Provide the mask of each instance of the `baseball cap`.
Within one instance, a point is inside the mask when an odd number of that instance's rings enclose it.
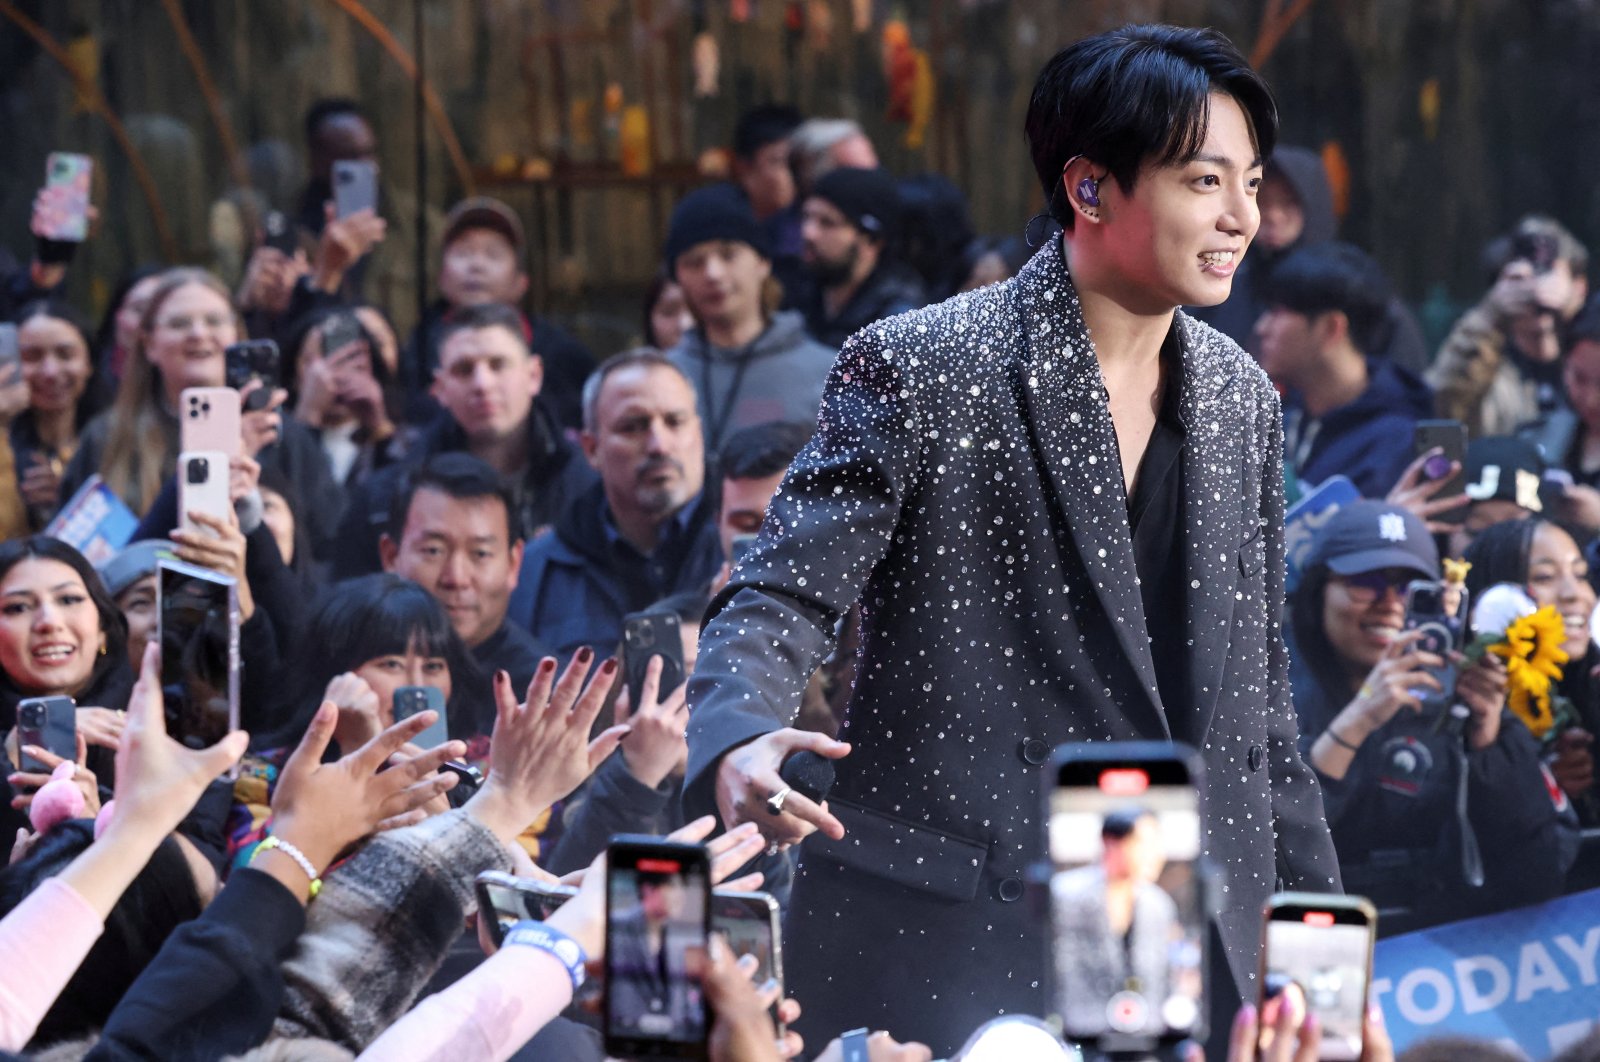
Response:
[[[1423,578],[1438,578],[1439,564],[1437,549],[1424,521],[1408,509],[1376,500],[1360,500],[1341,507],[1317,533],[1304,566],[1306,570],[1321,564],[1337,575],[1354,575],[1372,571],[1395,568],[1413,571]]]
[[[1544,507],[1539,493],[1547,466],[1536,444],[1530,440],[1509,436],[1489,436],[1473,440],[1468,446],[1463,464],[1464,491],[1473,502],[1496,500],[1509,501],[1533,513],[1541,513]]]
[[[442,244],[447,246],[468,230],[481,228],[498,232],[508,239],[520,259],[526,247],[525,233],[520,219],[514,210],[504,202],[489,196],[472,196],[454,205],[447,217]]]
[[[139,580],[155,573],[158,561],[162,556],[176,556],[177,545],[167,539],[147,539],[130,544],[103,564],[97,570],[110,596],[114,599]]]

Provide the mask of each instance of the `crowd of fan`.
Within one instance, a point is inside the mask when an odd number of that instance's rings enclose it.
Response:
[[[444,220],[435,301],[402,339],[390,322],[401,254],[384,209],[337,218],[328,206],[332,163],[376,156],[375,130],[353,103],[321,102],[307,117],[308,182],[292,215],[298,247],[259,246],[235,291],[198,267],[140,269],[117,289],[98,329],[58,296],[67,266],[33,261],[0,281],[0,315],[18,325],[21,367],[1,379],[0,558],[0,730],[12,731],[20,698],[63,694],[77,701],[84,817],[32,831],[29,804],[42,776],[14,774],[6,782],[0,945],[10,975],[0,985],[0,1047],[51,1058],[322,1057],[599,1058],[591,1030],[559,1014],[572,1001],[568,974],[545,953],[508,946],[486,960],[464,936],[478,871],[582,875],[581,892],[550,921],[598,955],[605,898],[596,860],[618,831],[706,839],[712,821],[683,822],[677,803],[687,753],[684,693],[623,689],[615,665],[626,614],[657,609],[680,617],[685,661],[739,536],[754,534],[791,458],[806,444],[835,355],[847,336],[877,320],[1013,275],[1028,254],[1023,242],[973,236],[959,192],[938,177],[891,178],[857,125],[768,106],[747,113],[734,132],[734,181],[692,191],[675,208],[636,348],[599,358],[555,324],[525,312],[529,242],[516,211],[485,196],[459,202]],[[1253,351],[1283,392],[1290,502],[1340,474],[1363,496],[1317,530],[1286,606],[1304,754],[1320,776],[1347,886],[1378,901],[1389,932],[1551,898],[1577,882],[1583,828],[1600,825],[1592,746],[1600,715],[1588,558],[1600,531],[1600,302],[1587,302],[1585,249],[1554,221],[1531,217],[1488,250],[1485,295],[1431,358],[1418,327],[1368,255],[1335,239],[1329,188],[1316,155],[1285,148],[1267,165],[1261,231],[1225,305],[1197,313]],[[1441,577],[1441,558],[1470,560],[1469,593],[1509,581],[1568,619],[1563,692],[1576,714],[1543,742],[1507,709],[1506,667],[1492,654],[1452,663],[1420,651],[1405,624],[1407,583]],[[241,591],[242,737],[198,753],[165,737],[154,640],[156,559],[165,553],[236,577]],[[237,518],[204,534],[179,528],[175,475],[182,390],[223,385],[223,348],[247,335],[277,340],[283,385],[244,420],[230,485]],[[134,544],[98,569],[41,529],[95,475],[141,518]],[[740,966],[723,954],[703,974],[719,1018],[714,1058],[792,1056]],[[1444,496],[1412,446],[1415,423],[1438,415],[1467,425],[1466,496]],[[784,896],[790,864],[745,827],[711,841],[718,874]],[[853,623],[799,705],[799,726],[834,733],[851,685]],[[424,753],[407,743],[422,723],[393,720],[393,691],[412,684],[443,691],[452,742]],[[482,767],[485,781],[464,800],[438,766],[451,757]],[[1463,880],[1463,831],[1481,844],[1486,882]],[[269,836],[306,855],[326,884],[310,906],[310,878]],[[1435,725],[1440,698],[1469,710],[1459,731]],[[928,1057],[880,1036],[872,1059]],[[237,781],[213,781],[242,754]]]

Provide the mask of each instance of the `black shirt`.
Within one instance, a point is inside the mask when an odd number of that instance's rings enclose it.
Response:
[[[472,655],[485,674],[492,677],[495,671],[503,669],[509,673],[513,690],[520,698],[527,688],[537,667],[545,655],[553,655],[526,630],[506,619],[497,631],[471,651]],[[452,727],[452,736],[463,736]]]
[[[1181,397],[1184,379],[1181,346],[1175,322],[1161,350],[1163,385],[1157,420],[1139,466],[1128,515],[1133,541],[1136,568],[1160,697],[1175,740],[1194,739],[1191,728],[1185,596],[1184,592],[1183,473],[1181,457],[1186,433],[1181,417]]]

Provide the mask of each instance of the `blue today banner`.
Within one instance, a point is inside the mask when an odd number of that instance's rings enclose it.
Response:
[[[1397,1052],[1433,1036],[1452,1035],[1491,1039],[1535,1059],[1545,1059],[1588,1034],[1600,1019],[1600,890],[1591,890],[1542,904],[1395,937],[1376,943],[1371,999],[1380,1004]]]

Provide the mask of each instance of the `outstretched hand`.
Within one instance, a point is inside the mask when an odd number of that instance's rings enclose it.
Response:
[[[491,742],[489,775],[467,806],[469,811],[505,842],[510,843],[554,803],[574,791],[616,747],[629,728],[614,725],[590,741],[591,729],[618,673],[615,660],[607,660],[585,685],[594,658],[591,649],[579,650],[557,681],[555,659],[546,657],[537,669],[522,703],[517,704],[508,673],[496,672],[494,683],[497,715]]]
[[[326,700],[319,708],[299,746],[284,765],[272,801],[274,835],[295,845],[320,873],[343,849],[381,828],[420,819],[422,805],[455,785],[455,775],[435,773],[443,762],[465,755],[465,744],[453,740],[380,771],[404,744],[434,722],[437,713],[425,710],[390,727],[357,750],[332,763],[321,762],[339,720],[338,709]]]

